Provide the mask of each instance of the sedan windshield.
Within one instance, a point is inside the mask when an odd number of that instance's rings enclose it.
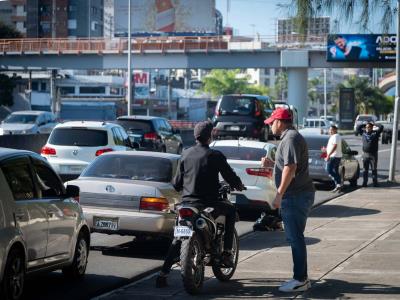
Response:
[[[236,160],[241,160],[260,161],[263,156],[264,158],[267,154],[267,151],[265,149],[237,146],[213,146],[212,149],[220,151],[225,155],[227,159]]]
[[[173,168],[170,160],[164,158],[145,156],[119,155],[104,155],[96,159],[84,172],[80,177],[93,177],[110,178],[125,179],[149,181],[162,182],[170,182],[172,179],[172,172]]]
[[[9,116],[4,120],[4,123],[11,123],[28,124],[33,124],[35,123],[38,116],[37,115],[19,114],[13,114]]]

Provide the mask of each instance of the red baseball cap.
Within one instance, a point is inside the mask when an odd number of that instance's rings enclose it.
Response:
[[[287,109],[280,107],[273,111],[270,117],[264,121],[264,123],[269,125],[273,123],[273,121],[278,120],[292,120],[292,116],[291,112]]]

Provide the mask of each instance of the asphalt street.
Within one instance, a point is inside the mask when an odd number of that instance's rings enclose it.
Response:
[[[33,300],[68,299],[88,299],[144,277],[158,269],[161,265],[169,244],[160,240],[146,241],[135,241],[133,237],[101,234],[92,234],[91,251],[86,276],[81,281],[67,281],[59,271],[28,278],[26,282],[25,299]],[[380,145],[379,160],[379,180],[384,180],[388,175],[390,151],[390,145]],[[331,187],[324,185],[316,184],[317,189],[315,205],[319,205],[339,195],[330,192]],[[236,224],[240,235],[252,230],[254,219],[249,218]],[[345,136],[347,141],[352,150],[361,151],[361,137]],[[396,169],[400,171],[400,162],[398,158]],[[352,190],[346,186],[344,194]]]

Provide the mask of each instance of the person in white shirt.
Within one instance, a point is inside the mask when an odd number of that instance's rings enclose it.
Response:
[[[335,187],[331,192],[337,192],[341,190],[343,186],[339,172],[339,166],[341,161],[342,155],[342,141],[341,136],[337,133],[338,129],[335,125],[331,125],[329,131],[330,137],[327,146],[326,150],[326,154],[325,160],[327,163],[326,167],[327,171],[334,181],[335,183]]]

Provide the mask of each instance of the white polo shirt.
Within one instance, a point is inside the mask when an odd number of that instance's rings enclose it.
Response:
[[[342,156],[342,140],[340,135],[339,134],[335,134],[330,136],[327,147],[327,154],[329,154],[332,150],[335,144],[337,145],[336,149],[330,156],[330,157],[334,157],[341,158]]]

